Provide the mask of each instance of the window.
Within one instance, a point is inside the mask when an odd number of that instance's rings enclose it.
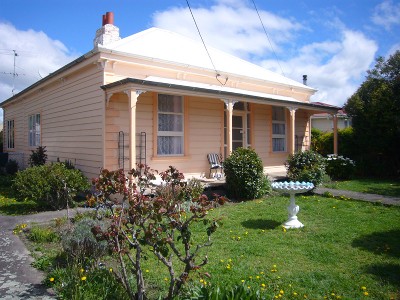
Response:
[[[286,151],[286,125],[285,108],[281,107],[272,107],[272,144],[273,152],[282,152]]]
[[[8,120],[6,124],[7,128],[7,137],[6,135],[7,141],[7,148],[9,149],[13,149],[15,146],[15,137],[14,124],[14,120]]]
[[[165,156],[184,155],[184,122],[183,99],[181,96],[158,94],[158,120],[157,143],[157,154]]]
[[[29,115],[29,146],[32,147],[40,146],[41,131],[40,126],[40,114]]]

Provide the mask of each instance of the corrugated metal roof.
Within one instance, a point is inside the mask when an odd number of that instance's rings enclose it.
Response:
[[[213,66],[202,43],[201,42],[170,31],[153,27],[120,40],[105,46],[99,45],[99,49],[127,53],[134,55],[156,59],[172,63],[214,70]],[[316,90],[301,83],[234,56],[214,48],[207,46],[209,53],[218,72],[252,78],[292,87],[296,87],[315,92]]]

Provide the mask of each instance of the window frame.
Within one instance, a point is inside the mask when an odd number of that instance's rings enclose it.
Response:
[[[271,132],[272,132],[271,136],[272,145],[271,143],[272,152],[276,153],[280,153],[287,152],[287,123],[286,125],[287,120],[286,111],[284,107],[274,106],[272,106],[271,127]],[[280,120],[274,119],[274,109],[282,109],[283,111],[283,120]],[[284,134],[280,134],[274,133],[274,124],[280,125],[284,125]],[[277,150],[273,147],[275,146],[274,140],[284,140],[283,145],[283,149],[281,150]]]
[[[6,127],[7,133],[6,137],[7,141],[7,149],[15,149],[15,123],[14,119],[12,119],[6,121]]]
[[[156,154],[159,157],[181,157],[185,156],[185,100],[182,95],[178,95],[162,93],[158,93],[156,99],[156,143],[157,147]],[[160,137],[181,137],[181,153],[168,153],[166,154],[160,153],[160,148],[158,145]],[[182,131],[163,130],[159,130],[160,119],[160,115],[172,115],[181,117],[182,127]],[[180,112],[166,111],[160,111],[159,104],[160,96],[165,96],[174,98],[177,97],[179,98],[181,103]]]
[[[41,117],[40,113],[36,113],[28,116],[28,143],[29,147],[37,147],[41,145]]]

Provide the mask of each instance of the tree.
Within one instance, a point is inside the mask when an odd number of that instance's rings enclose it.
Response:
[[[382,57],[378,58],[374,68],[368,71],[366,79],[355,93],[350,97],[345,105],[345,110],[352,118],[354,133],[354,141],[357,146],[355,150],[355,158],[358,166],[363,166],[362,173],[369,176],[398,176],[400,173],[400,69],[400,51],[397,51],[386,60]]]

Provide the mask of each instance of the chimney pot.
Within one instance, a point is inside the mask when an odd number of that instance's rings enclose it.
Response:
[[[102,15],[102,25],[103,27],[106,23],[106,15]]]
[[[106,15],[106,24],[112,24],[113,26],[114,22],[114,16],[113,12],[107,12]]]
[[[306,85],[307,85],[307,75],[303,75],[303,84]]]

